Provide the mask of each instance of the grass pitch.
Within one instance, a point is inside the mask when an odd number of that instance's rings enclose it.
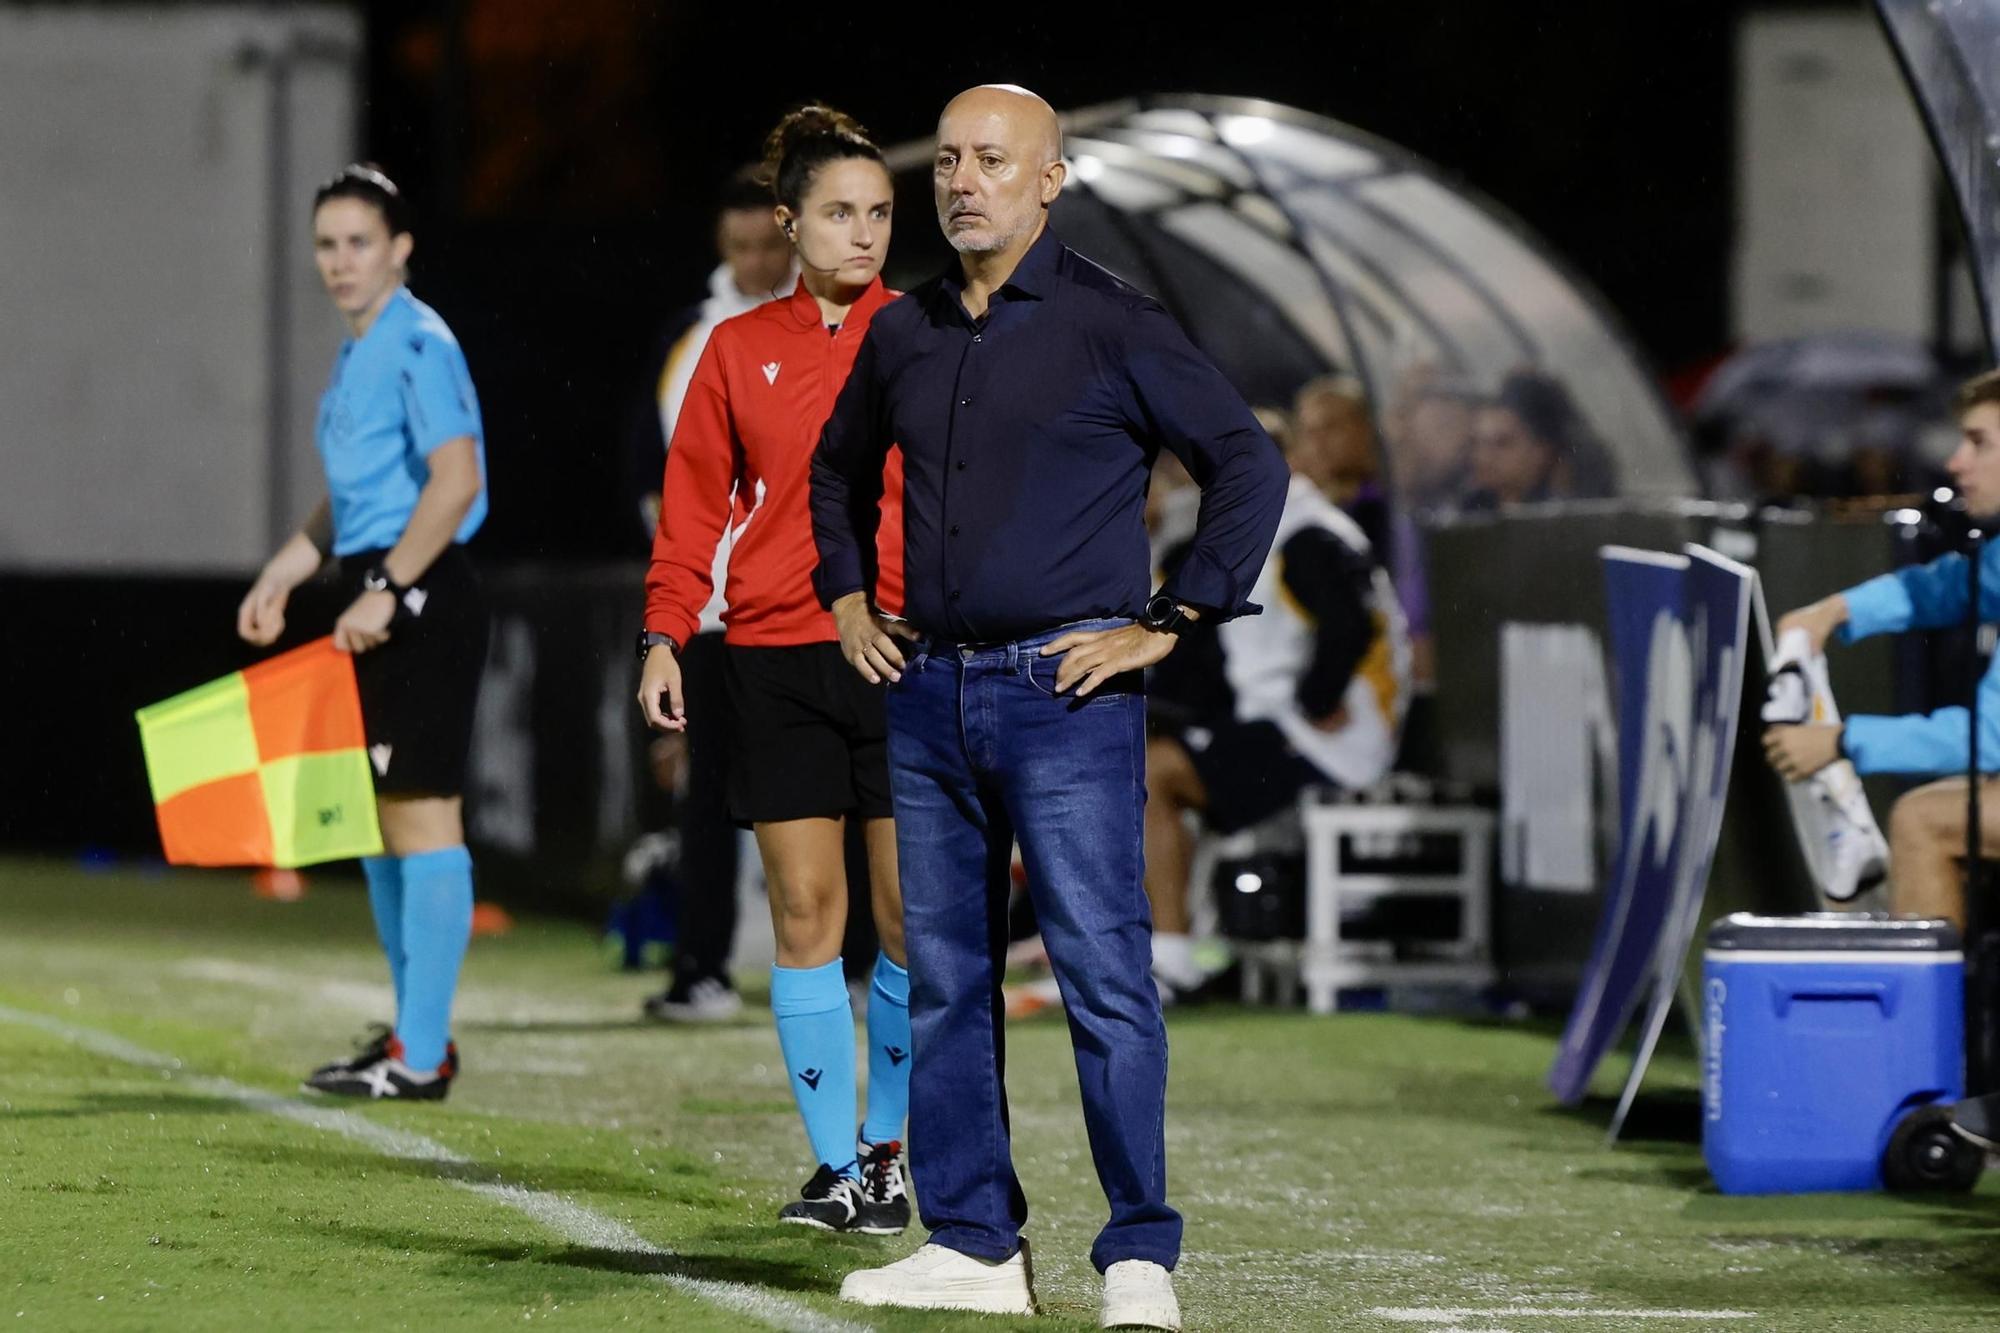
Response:
[[[844,1271],[904,1254],[921,1240],[841,1237],[776,1225],[772,1215],[806,1175],[805,1149],[764,1010],[722,1029],[666,1030],[635,1017],[656,978],[613,972],[584,928],[528,919],[507,937],[474,942],[455,1026],[468,1069],[445,1105],[299,1110],[298,1076],[390,1007],[359,881],[321,874],[302,904],[259,902],[238,875],[89,873],[54,862],[0,862],[0,1007],[0,1157],[0,1328],[557,1327],[1003,1329],[1009,1320],[860,1310],[834,1298]],[[1555,1111],[1540,1084],[1553,1044],[1549,1030],[1367,1014],[1323,1018],[1222,1008],[1171,1016],[1170,1196],[1188,1217],[1179,1285],[1188,1329],[1742,1330],[1970,1330],[2000,1325],[2000,1180],[1967,1197],[1722,1198],[1707,1182],[1696,1145],[1666,1135],[1603,1149],[1602,1114]],[[1094,1328],[1097,1281],[1084,1256],[1104,1213],[1086,1147],[1064,1026],[1038,1019],[1014,1028],[1009,1067],[1019,1167],[1031,1201],[1044,1330]],[[1648,1121],[1690,1126],[1695,1071],[1681,1052],[1658,1063]]]

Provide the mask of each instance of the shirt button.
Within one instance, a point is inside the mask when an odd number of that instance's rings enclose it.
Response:
[[[975,343],[980,343],[982,340],[982,335],[976,333],[971,340]]]
[[[950,592],[950,600],[955,602],[960,600],[961,595],[960,590],[954,589]]]
[[[956,469],[961,471],[965,470],[967,465],[966,462],[961,460],[956,463]]]
[[[972,401],[970,397],[960,399],[960,406],[967,406],[971,405]]]
[[[954,536],[959,535],[960,529],[959,525],[953,524],[949,529],[949,535]]]

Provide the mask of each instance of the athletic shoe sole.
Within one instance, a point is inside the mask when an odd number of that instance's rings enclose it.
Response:
[[[1024,1265],[1019,1286],[1010,1282],[1003,1291],[984,1284],[963,1283],[918,1293],[865,1290],[866,1284],[856,1284],[862,1273],[850,1274],[840,1288],[839,1296],[842,1301],[867,1307],[942,1310],[962,1310],[977,1313],[1033,1317],[1040,1314],[1039,1301],[1034,1288],[1034,1263],[1023,1240]]]
[[[850,1294],[844,1286],[839,1297],[847,1303],[876,1308],[896,1308],[926,1310],[955,1310],[986,1314],[1034,1316],[1039,1314],[1039,1302],[1031,1296],[1025,1303],[1013,1292],[987,1295],[970,1292],[959,1294],[939,1293],[922,1297],[920,1304],[904,1298],[900,1300],[886,1293],[878,1297],[875,1293]]]
[[[800,1216],[781,1216],[778,1220],[783,1224],[801,1225],[831,1232],[849,1230],[815,1218]]]

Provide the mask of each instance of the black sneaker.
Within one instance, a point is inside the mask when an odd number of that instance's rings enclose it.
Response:
[[[899,1159],[901,1142],[892,1140],[882,1144],[859,1144],[858,1165],[860,1170],[861,1200],[853,1230],[872,1235],[897,1235],[907,1228],[912,1213],[902,1166]]]
[[[822,1164],[802,1189],[800,1199],[784,1206],[778,1215],[781,1222],[800,1224],[836,1231],[854,1229],[862,1201],[861,1187],[856,1180],[838,1174],[829,1166]]]
[[[369,1026],[371,1036],[356,1043],[356,1053],[348,1058],[331,1061],[316,1068],[305,1081],[307,1088],[316,1087],[323,1080],[339,1078],[344,1075],[358,1074],[400,1053],[396,1047],[393,1029],[387,1024],[376,1023]],[[444,1071],[448,1078],[459,1072],[459,1053],[454,1040],[448,1039]]]
[[[644,1001],[643,1008],[647,1016],[663,1022],[689,1024],[730,1022],[742,1012],[742,1000],[727,979],[718,977],[702,977],[685,986],[678,977],[669,989]]]
[[[425,1074],[413,1070],[393,1055],[359,1070],[331,1074],[323,1078],[316,1075],[305,1084],[308,1089],[334,1095],[374,1099],[423,1100],[443,1100],[446,1096],[453,1078],[453,1066],[450,1061]]]

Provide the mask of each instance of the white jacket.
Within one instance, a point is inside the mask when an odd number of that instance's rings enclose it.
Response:
[[[1407,625],[1388,572],[1377,564],[1365,600],[1375,635],[1340,700],[1349,720],[1336,731],[1321,730],[1305,714],[1296,697],[1301,680],[1313,665],[1317,625],[1284,583],[1284,550],[1288,542],[1304,528],[1317,527],[1329,531],[1353,552],[1368,554],[1371,546],[1359,526],[1303,477],[1291,477],[1277,535],[1249,599],[1264,606],[1262,614],[1234,619],[1218,628],[1238,721],[1268,720],[1276,724],[1299,753],[1334,782],[1351,789],[1369,787],[1388,774],[1396,756],[1410,696],[1411,653]]]
[[[662,436],[670,450],[674,428],[703,350],[715,328],[725,320],[747,312],[775,297],[788,297],[796,283],[796,268],[773,295],[745,295],[737,288],[727,264],[718,264],[709,279],[709,296],[702,302],[697,319],[668,352],[657,390]],[[714,592],[700,614],[701,632],[723,630],[721,615],[726,603],[724,598],[729,552],[735,529],[726,528],[717,548],[712,569]]]

